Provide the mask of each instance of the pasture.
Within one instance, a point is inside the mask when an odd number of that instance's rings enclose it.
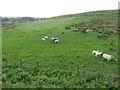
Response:
[[[117,33],[113,33],[106,39],[100,39],[96,37],[100,34],[96,30],[93,32],[84,33],[80,32],[75,32],[74,33],[72,29],[67,30],[66,31],[65,26],[78,23],[85,23],[92,20],[98,18],[95,16],[89,16],[89,13],[88,16],[81,16],[77,15],[69,17],[70,16],[64,17],[65,16],[61,17],[52,18],[40,21],[36,21],[28,23],[22,23],[18,26],[12,29],[7,29],[2,31],[2,46],[3,62],[2,66],[3,70],[3,85],[2,83],[3,88],[59,88],[117,88],[118,86],[118,37]],[[95,57],[92,53],[93,50],[98,50],[98,49],[103,52],[108,53],[114,56],[116,60],[112,61],[109,61],[109,62],[105,60],[101,57]],[[51,39],[52,37],[56,37],[60,39],[59,43],[52,43]],[[48,39],[44,41],[40,39],[45,35],[48,36]],[[110,11],[105,11],[107,12],[103,12],[101,13],[106,13]],[[113,45],[111,45],[111,41],[113,41]],[[114,27],[112,31],[115,31]],[[7,58],[7,61],[3,60]],[[113,50],[109,49],[111,48],[115,50]],[[61,33],[64,32],[64,34]],[[100,29],[102,28],[97,28]],[[35,30],[38,29],[40,30]]]

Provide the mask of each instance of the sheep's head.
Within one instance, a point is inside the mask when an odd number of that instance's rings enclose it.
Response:
[[[51,38],[52,40],[56,38],[53,38],[55,37]]]

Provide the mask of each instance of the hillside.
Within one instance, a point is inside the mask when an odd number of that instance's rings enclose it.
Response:
[[[97,11],[89,12],[79,13],[66,15],[59,16],[55,17],[50,17],[53,18],[60,18],[61,17],[62,18],[67,17],[71,17],[84,16],[96,16],[94,17],[98,16],[101,17],[102,16],[106,17],[104,16],[114,17],[118,17],[118,10],[103,10],[101,11]]]
[[[118,88],[118,81],[119,77],[118,72],[118,43],[117,22],[118,24],[117,10],[110,10],[106,11],[98,11],[82,13],[49,18],[44,20],[29,22],[20,23],[19,25],[14,28],[2,30],[2,51],[3,59],[2,57],[3,78],[2,80],[3,84],[3,88],[60,88]],[[111,55],[115,58],[111,60],[105,60],[102,56],[98,56],[92,55],[92,50],[98,50]],[[59,43],[54,43],[51,39],[52,37],[56,37],[59,39]],[[48,39],[44,40],[40,39],[44,36],[48,36]]]
[[[76,30],[79,31],[86,29],[93,29],[98,31],[99,32],[105,32],[103,31],[112,32],[110,33],[118,31],[118,10],[106,10],[104,11],[99,11],[89,12],[77,14],[65,15],[57,17],[52,17],[55,18],[65,18],[70,17],[74,18],[75,21],[74,21],[69,25],[65,27],[69,27],[69,29],[71,28]],[[81,19],[84,19],[84,21],[82,20],[81,22]]]

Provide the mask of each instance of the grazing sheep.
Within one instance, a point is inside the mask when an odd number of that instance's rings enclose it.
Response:
[[[87,29],[86,32],[93,32],[93,30]]]
[[[53,42],[58,43],[59,42],[58,38],[53,38],[55,37],[51,38]]]
[[[87,28],[86,32],[90,32],[89,28],[88,30]]]
[[[95,51],[94,49],[92,52],[92,53],[94,56],[96,52],[99,52],[99,50]]]
[[[100,56],[104,53],[102,52],[97,52],[96,51],[95,56]]]
[[[43,40],[45,40],[45,38],[40,38]]]
[[[103,58],[109,61],[113,60],[114,58],[114,56],[104,53],[103,56]]]
[[[56,38],[53,38],[55,37],[51,38],[53,40]]]
[[[48,36],[43,36],[43,38],[48,39]]]
[[[57,39],[53,42],[58,43],[60,41]]]
[[[48,36],[44,36],[40,39],[44,40],[48,39]]]
[[[97,51],[93,50],[92,53],[93,55],[98,56],[102,55],[103,53],[104,52],[100,52],[98,49]]]

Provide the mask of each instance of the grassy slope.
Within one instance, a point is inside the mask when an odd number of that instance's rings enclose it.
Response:
[[[103,59],[98,57],[93,57],[95,56],[91,55],[92,50],[94,50],[98,49],[104,52],[114,55],[117,60],[118,56],[117,52],[111,51],[110,52],[109,48],[113,48],[117,49],[118,43],[116,34],[112,34],[109,38],[108,40],[104,40],[98,39],[96,38],[98,34],[99,33],[95,32],[85,34],[81,33],[73,32],[70,30],[66,30],[65,31],[64,26],[69,25],[73,23],[84,22],[90,21],[96,18],[99,18],[101,15],[97,14],[96,15],[93,13],[92,17],[89,12],[87,15],[81,14],[69,16],[65,16],[53,18],[42,21],[27,23],[22,24],[16,28],[3,31],[3,52],[6,56],[8,60],[8,64],[13,65],[17,64],[18,65],[20,60],[23,60],[25,66],[30,69],[36,67],[37,60],[38,62],[39,60],[41,66],[40,71],[36,73],[38,74],[35,76],[31,76],[32,79],[36,80],[31,83],[27,84],[26,87],[39,87],[39,86],[46,87],[98,87],[106,87],[104,81],[105,82],[109,82],[110,77],[112,77],[116,78],[118,74],[117,69],[118,67],[116,63],[113,64],[110,62],[103,61]],[[82,79],[86,80],[86,82],[87,82],[87,78],[91,78],[91,76],[93,76],[98,77],[95,75],[99,75],[101,71],[107,79],[105,79],[101,86],[100,83],[96,83],[101,80],[95,81],[90,80],[90,82],[86,83],[81,84],[78,82],[82,82]],[[3,87],[21,87],[25,87],[24,80],[18,81],[14,84],[13,83],[11,79],[11,78],[15,78],[13,74],[4,84]],[[50,39],[52,37],[58,37],[61,41],[57,44],[52,43]],[[42,41],[41,38],[44,35],[48,35],[49,39],[45,41]],[[78,65],[80,70],[81,75],[76,77]],[[117,82],[115,81],[107,87],[117,86]],[[115,12],[117,11],[104,11],[102,15],[106,14]],[[21,72],[17,72],[17,69],[11,71],[17,75],[21,74]],[[6,68],[3,70],[7,76],[11,69],[6,70]],[[110,40],[114,40],[114,46],[110,45]],[[36,30],[37,28],[41,29],[37,32]],[[65,32],[62,35],[61,32]],[[9,80],[9,85],[7,86],[8,82]],[[38,85],[35,83],[39,82]],[[44,81],[39,81],[39,80],[43,80]],[[107,17],[103,17],[101,18],[105,18]],[[29,71],[25,71],[30,73]],[[22,85],[20,85],[21,83],[22,81]],[[110,18],[113,16],[109,17]],[[107,44],[106,46],[104,45]],[[103,65],[102,67],[100,66]]]
[[[2,68],[2,32],[1,27],[2,23],[1,25],[2,18],[0,16],[0,71]],[[1,84],[0,87],[1,89]]]

